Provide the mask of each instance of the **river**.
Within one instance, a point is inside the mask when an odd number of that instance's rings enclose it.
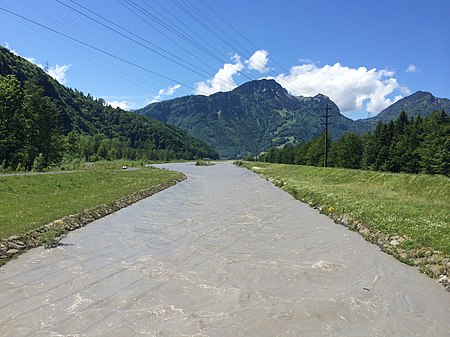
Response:
[[[450,295],[435,281],[381,252],[378,247],[367,242],[359,235],[337,224],[251,172],[224,162],[208,167],[198,167],[188,163],[162,165],[185,173],[189,179],[175,186],[70,233],[57,248],[31,250],[0,268],[0,336],[247,336],[450,336]]]

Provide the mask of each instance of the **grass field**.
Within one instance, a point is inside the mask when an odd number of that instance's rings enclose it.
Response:
[[[92,164],[92,170],[71,173],[39,175],[28,175],[0,177],[0,240],[12,235],[21,235],[28,231],[39,227],[51,221],[101,205],[110,203],[122,197],[147,188],[181,178],[181,173],[151,168],[143,168],[139,170],[132,171],[120,169],[122,164],[134,164],[129,162]]]
[[[399,174],[358,170],[261,163],[243,162],[242,165],[272,180],[278,185],[298,199],[310,203],[314,206],[320,206],[322,212],[330,214],[334,218],[348,219],[348,223],[361,223],[373,232],[379,231],[391,236],[396,235],[408,238],[399,246],[408,250],[430,249],[436,252],[440,252],[446,256],[450,256],[450,179],[442,176]]]

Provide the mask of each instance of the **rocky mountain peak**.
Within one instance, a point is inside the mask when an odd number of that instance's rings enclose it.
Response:
[[[261,94],[279,96],[287,96],[288,94],[287,90],[285,89],[273,79],[259,79],[261,80],[256,80],[245,83],[238,87],[233,90],[233,92],[244,95]]]
[[[450,100],[445,98],[439,98],[432,95],[431,93],[423,91],[417,91],[409,96],[402,98],[382,111],[376,116],[371,118],[370,120],[379,121],[384,121],[386,122],[397,118],[401,111],[405,111],[409,118],[417,116],[417,115],[428,116],[434,111],[450,111]]]
[[[418,91],[414,93],[407,97],[405,97],[412,101],[420,100],[425,99],[433,99],[435,98],[431,93],[423,91]]]

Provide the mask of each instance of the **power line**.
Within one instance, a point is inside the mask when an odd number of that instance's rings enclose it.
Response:
[[[191,1],[187,0],[179,0],[184,3],[186,7],[185,6],[186,9],[193,8],[199,15],[202,18],[214,28],[221,32],[221,34],[225,37],[232,43],[236,46],[234,47],[230,45],[229,46],[236,49],[237,50],[241,49],[242,50],[249,55],[253,54],[245,48],[240,42],[235,39],[223,29],[215,22],[208,17],[204,12]],[[206,3],[205,6],[209,7]]]
[[[41,37],[45,37],[56,45],[60,45],[64,50],[68,50],[72,53],[80,56],[102,69],[107,70],[108,74],[114,74],[132,84],[146,90],[158,90],[162,87],[156,85],[149,81],[148,74],[141,71],[129,71],[121,64],[110,58],[109,56],[97,53],[94,54],[90,48],[74,43],[68,39],[64,39],[50,31],[44,30],[40,27],[19,18],[15,18],[19,23],[27,26]],[[38,21],[43,24],[49,24],[46,22],[51,22],[54,29],[59,31],[63,31],[72,36],[76,34],[82,36],[84,42],[100,47],[106,38],[99,36],[100,30],[96,30],[96,34],[91,34],[92,30],[88,25],[76,26],[72,20],[68,23],[67,17],[63,17],[60,11],[49,11],[41,6],[36,6],[33,1],[22,8],[17,8],[14,12],[20,12],[23,16],[27,9],[32,13],[37,15],[42,19]],[[91,87],[91,81],[85,81],[83,77],[71,78],[71,83],[78,82],[89,92],[94,93],[99,89]],[[128,59],[127,55],[122,54],[123,48],[118,50],[114,46],[107,49],[112,53]],[[24,5],[21,1],[17,1],[17,5]],[[74,83],[71,87],[78,87]],[[135,60],[132,61],[139,63]]]
[[[208,49],[213,50],[217,53],[219,53],[216,55],[221,55],[221,53],[216,47],[216,46],[208,41],[191,27],[181,20],[175,15],[168,10],[157,1],[154,1],[162,8],[173,18],[178,22],[186,29],[189,31],[205,44],[208,46]],[[159,11],[149,4],[147,2],[147,6],[149,6],[153,10],[160,16],[164,18],[169,22],[170,22],[173,27],[177,27],[176,26],[173,21],[170,20],[170,19],[163,15]]]
[[[169,0],[174,4],[201,26],[217,38],[228,46],[233,49],[235,49],[236,48],[226,41],[220,34],[219,34],[209,27],[196,16],[188,9],[186,8],[176,0]],[[193,4],[191,4],[191,8],[195,8]]]
[[[178,81],[166,76],[139,65],[135,63],[113,54],[91,45],[78,39],[56,30],[52,28],[37,22],[33,20],[11,11],[0,6],[0,10],[22,19],[26,21],[59,35],[99,52],[130,65],[134,67],[164,79],[168,80],[172,82],[181,84],[186,87],[191,89],[196,90],[196,89],[182,82]]]
[[[194,35],[198,36],[200,40],[210,46],[209,49],[196,40],[191,36],[180,30],[169,20],[169,22],[171,25],[165,22],[158,17],[153,14],[143,7],[137,4],[132,0],[118,0],[124,2],[136,9],[163,27],[179,37],[188,43],[201,51],[212,58],[224,64],[228,64],[229,60],[223,59],[218,50],[214,46],[199,35],[195,32],[190,29]],[[227,86],[235,86],[235,83],[229,82],[219,78],[214,80],[227,84]],[[254,79],[245,74],[241,70],[237,70],[237,72],[246,78],[250,81]],[[215,53],[211,50],[218,51]]]
[[[124,2],[135,9],[154,21],[160,25],[167,30],[178,36],[187,42],[199,49],[212,58],[222,63],[227,63],[221,58],[214,54],[209,50],[198,43],[187,35],[174,28],[163,21],[141,6],[137,4],[131,0],[118,0]]]
[[[67,0],[83,9],[107,22],[111,25],[118,28],[116,29],[77,9],[59,0],[55,0],[60,4],[98,24],[131,41],[184,68],[202,77],[203,78],[214,77],[215,75],[189,62],[182,59],[170,52],[141,37],[127,29],[119,25],[99,14],[72,0]],[[145,71],[173,82],[182,84],[186,87],[191,89],[201,94],[208,95],[199,89],[178,81],[149,69],[129,60],[128,56],[121,57],[117,55],[94,46],[86,42],[52,28],[21,15],[15,13],[4,8],[1,8],[5,11],[20,18],[40,27],[62,36],[76,42],[114,58]],[[234,86],[234,83],[219,78],[214,80],[226,86]],[[148,46],[137,40],[137,38],[172,56],[170,57]],[[123,31],[135,37],[135,39],[121,32],[118,29]],[[180,62],[184,62],[192,67],[190,67]],[[194,68],[198,69],[199,71],[192,69]],[[222,60],[220,61],[227,62]]]
[[[154,53],[167,60],[204,78],[213,77],[217,75],[179,57],[166,49],[160,47],[128,29],[97,13],[73,0],[66,0],[84,10],[84,12],[60,0],[55,0],[60,4],[130,41]],[[157,1],[155,2],[193,34],[187,33],[178,27],[167,17],[150,5],[145,3],[141,5],[132,0],[116,0],[137,15],[141,14],[150,19],[161,27],[198,49],[210,57],[227,65],[230,60],[225,60],[213,50],[220,53],[217,48],[207,48],[213,44],[206,40],[197,32],[180,20]],[[220,41],[240,54],[251,54],[246,48],[225,29],[209,17],[203,10],[188,0],[170,0],[173,4],[200,26]],[[127,55],[121,56],[122,52],[118,50],[114,53],[106,51],[104,47],[96,47],[91,43],[87,43],[85,39],[81,40],[57,30],[17,14],[16,16],[62,36],[108,56],[126,63],[132,66],[173,82],[179,83],[169,76],[163,75],[140,65]],[[203,0],[200,0],[204,5],[234,31],[251,45],[259,48],[254,44]],[[235,86],[234,82],[215,77],[214,81],[224,84],[228,87]],[[241,70],[236,70],[236,74],[240,74],[249,80],[254,80]],[[159,15],[157,16],[142,6],[149,6]],[[197,88],[184,84],[183,85],[197,92],[202,92]],[[177,43],[184,50],[194,57],[192,53]],[[292,87],[287,80],[280,78],[284,82]],[[268,68],[272,72],[277,76],[273,68]],[[272,57],[271,62],[278,64]],[[260,62],[261,66],[265,66],[265,62]],[[14,13],[3,8],[5,12]],[[145,22],[150,23],[141,17]]]
[[[207,9],[211,12],[218,18],[227,26],[236,33],[250,45],[257,50],[262,50],[257,46],[247,37],[239,30],[229,23],[226,19],[204,0],[200,0]],[[220,28],[217,23],[210,19],[205,15],[202,16],[205,18],[226,35],[246,52],[249,57],[251,53],[236,40],[227,33],[226,30]],[[276,65],[289,74],[291,70],[289,70],[277,61],[275,58],[271,57],[270,60]],[[287,80],[281,77],[276,80],[286,83],[284,84],[294,89],[298,89],[295,85],[291,83]],[[189,2],[190,7],[196,8],[194,4],[193,4],[191,0],[178,0],[183,1]],[[271,73],[275,76],[280,76],[272,68],[269,68]],[[197,8],[198,11],[201,12],[201,10]],[[258,63],[262,66],[264,64]],[[238,52],[242,53],[241,51]]]
[[[206,74],[211,76],[211,74],[196,66],[191,63],[184,60],[175,55],[168,51],[137,35],[130,31],[118,25],[104,17],[98,14],[79,4],[72,0],[68,0],[77,5],[91,13],[101,18],[109,23],[133,36],[138,38],[156,48],[171,56],[171,58],[154,49],[147,46],[133,38],[130,37],[90,16],[66,4],[59,0],[55,0],[55,1],[77,13],[78,13],[104,27],[135,43],[146,49],[151,51],[164,58],[170,61],[203,77]],[[182,64],[181,62],[183,62],[190,65],[190,67]],[[199,70],[198,72],[191,67],[193,67]],[[199,72],[200,70],[203,74]]]
[[[202,60],[198,58],[189,50],[183,46],[164,32],[158,28],[153,26],[144,19],[143,19],[146,23],[150,25],[155,29],[167,39],[169,40],[192,57],[197,60],[210,70],[216,71],[216,68],[214,68]],[[153,1],[168,14],[188,29],[192,29],[182,21],[170,11],[168,10],[157,1]],[[146,5],[150,7],[158,16],[163,18],[167,21],[170,21],[170,19],[150,4],[146,2]]]
[[[142,11],[144,10],[139,10],[131,6],[131,5],[120,0],[116,0],[118,3],[131,12],[139,18],[145,23],[157,31],[162,35],[164,36],[164,38],[170,41],[195,59],[199,59],[194,55],[193,56],[192,52],[187,49],[179,43],[173,38],[155,25],[148,21],[145,17],[145,16],[149,17]],[[213,68],[201,60],[198,60],[207,67],[212,70],[216,70]],[[159,26],[162,23],[158,23]]]
[[[211,20],[198,8],[192,3],[186,4],[186,2],[182,0],[179,2],[176,0],[169,0],[174,4],[201,26],[214,36],[220,41],[232,49],[233,51],[243,55],[247,54],[251,57],[251,53],[249,52],[243,47],[227,33]],[[249,80],[254,80],[245,73],[239,70],[239,73]],[[237,49],[233,42],[244,49],[245,52],[239,51],[239,47]],[[227,41],[226,37],[232,42]],[[216,30],[220,31],[219,34]]]
[[[204,0],[200,0],[204,5],[222,21],[231,29],[244,39],[244,40],[257,50],[258,50],[262,49],[257,46],[240,31],[237,29],[232,25],[222,16]],[[275,60],[275,59],[271,58],[272,61],[282,69],[286,71],[287,72],[289,72],[289,70]]]
[[[201,37],[199,39],[211,47],[207,48],[203,45],[194,39],[189,35],[177,29],[175,25],[171,25],[165,22],[158,17],[153,14],[143,7],[137,4],[132,0],[118,0],[124,2],[131,6],[160,25],[167,30],[171,32],[201,51],[212,58],[224,64],[229,63],[229,60],[224,59],[216,53],[212,52],[211,48],[219,53],[220,53],[215,47]],[[237,72],[249,80],[254,80],[246,74],[241,71]],[[189,15],[187,11],[184,12]],[[194,35],[198,35],[196,32]]]
[[[229,27],[244,39],[251,45],[256,49],[258,50],[259,48],[254,44],[238,30],[233,26],[216,11],[206,2],[204,0],[200,0],[204,5],[220,19]]]
[[[223,29],[212,20],[199,8],[192,3],[186,0],[171,0],[171,2],[181,9],[189,16],[205,29],[219,40],[229,47],[235,52],[248,58],[252,57],[252,53],[243,46],[235,39]],[[243,76],[250,80],[254,80],[251,78],[244,73],[240,72]],[[266,66],[257,60],[260,66]],[[184,5],[180,4],[181,1]],[[269,68],[271,71],[273,70]]]
[[[41,5],[34,2],[26,1],[30,3],[27,4],[24,11],[15,10],[15,12],[31,18],[40,23],[48,26],[54,29],[65,33],[71,36],[77,37],[85,42],[98,47],[103,46],[106,40],[107,42],[107,35],[101,33],[105,32],[100,29],[93,30],[91,25],[84,24],[83,18],[77,15],[77,17],[73,19],[68,19],[67,15],[59,10],[55,10],[54,4],[51,11]],[[130,60],[132,55],[126,55],[123,48],[118,48],[117,43],[110,43],[107,50],[110,52]],[[134,62],[139,63],[135,58]],[[21,0],[16,0],[20,4]],[[11,7],[10,11],[14,11]],[[106,46],[102,48],[106,50]]]

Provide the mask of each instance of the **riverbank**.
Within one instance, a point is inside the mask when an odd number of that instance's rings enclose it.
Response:
[[[152,168],[147,168],[136,171],[124,171],[118,170],[87,172],[78,172],[61,175],[14,176],[1,178],[0,196],[2,207],[2,213],[0,217],[0,266],[16,256],[32,248],[42,245],[48,247],[56,246],[60,238],[70,231],[84,226],[88,223],[105,216],[176,184],[186,178],[182,173]]]
[[[166,168],[182,172],[190,178],[186,181],[71,233],[61,241],[61,246],[55,249],[34,249],[0,268],[0,325],[4,336],[28,335],[51,336],[83,335],[88,336],[133,336],[146,335],[193,336],[198,335],[249,336],[419,336],[438,337],[447,336],[449,330],[450,294],[440,285],[410,266],[400,263],[363,239],[359,234],[339,225],[250,171],[221,162],[207,168],[188,163],[161,165]]]
[[[240,165],[247,168],[269,180],[301,201],[306,203],[332,218],[336,222],[358,232],[367,240],[379,246],[381,250],[403,262],[417,267],[424,273],[439,280],[450,292],[450,284],[448,280],[450,273],[450,225],[447,218],[450,213],[450,179],[440,176],[410,175],[368,171],[309,167],[303,166],[245,162],[239,162]]]

